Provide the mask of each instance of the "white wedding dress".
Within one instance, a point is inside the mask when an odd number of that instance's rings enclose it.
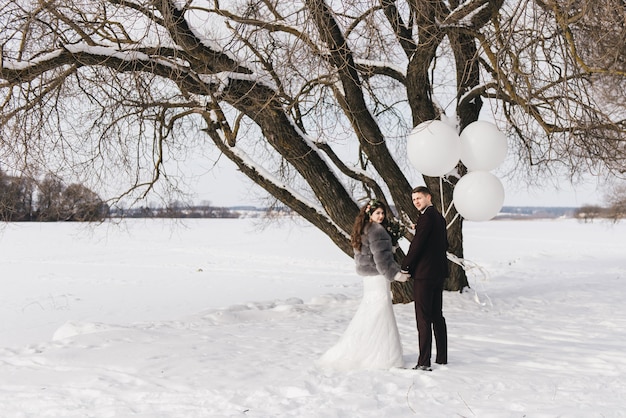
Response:
[[[317,362],[317,366],[341,370],[388,369],[395,367],[403,367],[403,359],[402,348],[391,299],[390,284],[384,276],[363,276],[363,298],[357,310],[348,327],[337,343],[326,352]]]

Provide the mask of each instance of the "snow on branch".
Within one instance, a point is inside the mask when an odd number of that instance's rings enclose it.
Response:
[[[218,93],[228,86],[230,80],[236,80],[252,82],[252,83],[262,85],[273,91],[277,91],[278,89],[272,79],[268,76],[262,76],[258,74],[247,74],[238,72],[226,71],[215,73],[216,74],[197,74],[201,81],[207,84],[213,84],[218,85]]]
[[[39,65],[42,63],[53,60],[57,58],[63,53],[63,49],[60,49],[41,55],[36,58],[29,60],[24,61],[20,61],[9,59],[2,59],[2,66],[0,70],[0,74],[2,74],[2,70],[18,71],[22,71]]]
[[[489,6],[489,0],[477,0],[461,4],[457,7],[446,17],[444,21],[440,22],[440,27],[469,27],[474,25],[473,19],[481,12],[486,10]]]
[[[138,60],[149,61],[151,57],[142,52],[134,50],[122,50],[101,46],[91,46],[84,44],[75,44],[73,45],[68,45],[64,46],[64,49],[73,54],[86,53],[93,55],[100,55],[118,59],[124,61],[134,61]]]
[[[296,204],[299,208],[298,213],[309,219],[314,218],[322,219],[338,233],[349,239],[349,237],[331,218],[324,208],[308,199],[294,189],[288,184],[276,177],[248,155],[244,150],[236,146],[226,146],[229,140],[225,136],[224,131],[220,129],[206,129],[207,133],[213,138],[217,145],[239,168],[243,172],[250,178],[274,196],[282,196],[281,200],[284,202],[288,201],[297,202]],[[219,119],[214,112],[210,112],[210,120],[219,125]]]
[[[241,149],[237,147],[230,148],[235,155],[241,159],[247,166],[254,170],[267,181],[271,183],[276,187],[286,191],[299,201],[312,209],[320,215],[327,217],[326,213],[322,207],[309,200],[287,184],[273,175],[263,167],[258,164]],[[329,218],[329,222],[333,222]],[[338,229],[340,229],[336,224]]]

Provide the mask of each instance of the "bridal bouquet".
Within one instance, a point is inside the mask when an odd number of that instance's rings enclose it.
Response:
[[[406,227],[394,219],[386,219],[384,225],[385,228],[390,236],[392,240],[392,245],[395,247],[398,243],[399,239],[404,236],[404,234],[406,231]]]

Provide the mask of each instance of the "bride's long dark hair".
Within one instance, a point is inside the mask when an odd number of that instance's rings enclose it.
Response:
[[[362,207],[354,222],[351,235],[351,244],[353,248],[360,251],[362,243],[361,236],[369,223],[371,214],[378,208],[382,208],[386,218],[387,214],[387,208],[385,204],[378,200],[375,199],[370,201]]]

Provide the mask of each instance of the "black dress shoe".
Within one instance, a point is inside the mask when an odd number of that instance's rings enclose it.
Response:
[[[428,371],[432,371],[432,368],[430,366],[416,365],[417,366],[413,367],[413,370]]]

